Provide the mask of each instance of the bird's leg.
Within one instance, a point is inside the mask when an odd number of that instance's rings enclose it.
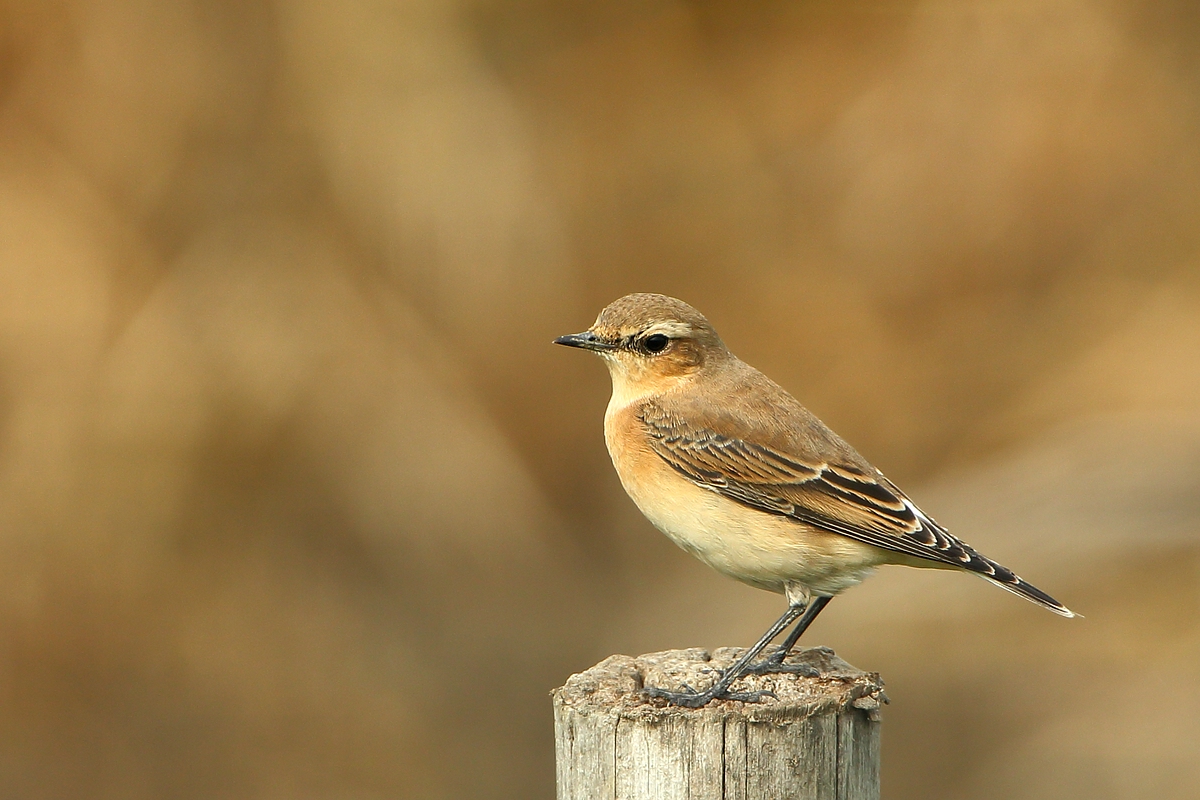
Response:
[[[766,633],[731,666],[723,672],[719,680],[704,692],[690,691],[674,692],[654,687],[646,687],[645,691],[649,696],[662,698],[675,705],[693,708],[700,708],[715,698],[732,699],[747,702],[757,702],[767,696],[774,696],[772,692],[766,690],[744,693],[735,693],[727,691],[732,683],[746,673],[746,669],[770,642],[805,612],[805,606],[789,605],[787,611],[770,627]]]
[[[807,628],[830,601],[830,597],[817,596],[809,603],[793,629],[780,647],[764,660],[747,668],[745,674],[797,673],[811,677],[816,677],[821,673],[812,666],[800,664],[784,664],[787,655]]]

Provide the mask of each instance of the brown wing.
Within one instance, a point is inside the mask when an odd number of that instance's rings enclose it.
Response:
[[[1072,615],[1066,608],[998,563],[984,557],[931,520],[877,470],[847,458],[836,464],[786,452],[752,441],[693,426],[652,402],[643,405],[641,416],[654,451],[675,470],[698,485],[759,510],[783,516],[890,551],[975,572],[1059,614]],[[830,447],[831,452],[845,452],[848,447]],[[822,427],[824,435],[835,436]]]

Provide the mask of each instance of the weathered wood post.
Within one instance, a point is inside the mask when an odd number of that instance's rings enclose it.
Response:
[[[797,649],[787,662],[812,666],[819,677],[785,674],[747,677],[738,683],[738,690],[770,689],[778,696],[757,704],[718,700],[701,709],[682,709],[648,698],[641,690],[645,684],[677,690],[684,684],[702,689],[714,680],[713,671],[730,665],[742,650],[722,647],[711,654],[701,649],[669,651],[634,657],[616,655],[575,676],[554,692],[558,795],[560,800],[879,800],[880,704],[887,701],[878,675],[857,670],[825,648]]]

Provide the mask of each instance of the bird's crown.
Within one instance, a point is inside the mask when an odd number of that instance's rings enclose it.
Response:
[[[599,337],[610,342],[618,342],[654,327],[663,328],[665,332],[702,339],[711,338],[717,341],[716,332],[703,314],[685,302],[665,295],[650,293],[634,293],[622,297],[614,301],[601,311],[591,330]]]

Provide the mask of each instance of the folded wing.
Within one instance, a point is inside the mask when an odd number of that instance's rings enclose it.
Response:
[[[983,556],[927,517],[893,484],[871,466],[848,459],[833,463],[790,453],[743,438],[727,436],[688,423],[651,401],[643,407],[641,415],[654,451],[675,470],[698,485],[756,509],[778,515],[887,550],[975,572],[1003,587],[1063,616],[1075,615],[1047,594],[1019,578],[1011,570]]]

